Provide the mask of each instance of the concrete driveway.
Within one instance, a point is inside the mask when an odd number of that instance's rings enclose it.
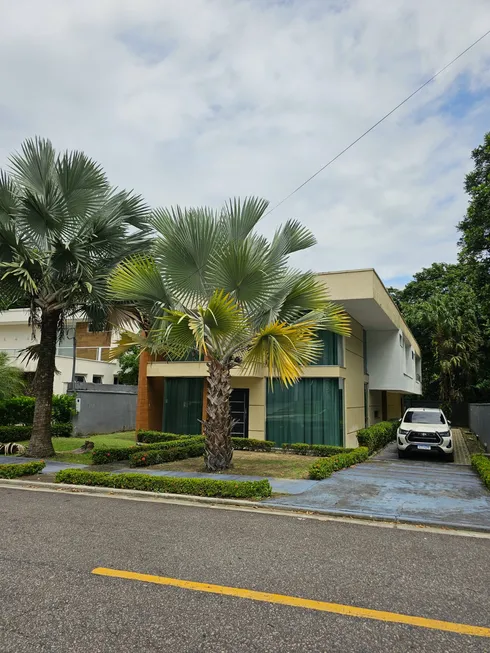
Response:
[[[279,505],[343,515],[357,516],[451,527],[476,529],[490,532],[490,494],[469,464],[450,464],[434,459],[411,459],[397,460],[396,445],[391,444],[370,461],[335,473],[329,478],[319,482],[309,490],[295,496],[279,497],[266,502],[272,505]]]

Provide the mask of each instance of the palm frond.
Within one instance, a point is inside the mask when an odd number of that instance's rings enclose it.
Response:
[[[315,245],[317,241],[311,231],[296,220],[288,220],[284,225],[277,230],[273,238],[271,246],[271,254],[273,257],[282,258],[294,252],[309,248]]]
[[[109,289],[113,299],[125,302],[133,302],[151,315],[161,313],[162,309],[173,305],[172,298],[164,282],[154,259],[148,256],[139,255],[129,258],[119,264],[109,279]]]
[[[254,371],[267,368],[269,378],[278,377],[283,384],[287,386],[291,385],[300,378],[303,367],[317,360],[322,350],[322,343],[316,336],[318,326],[313,321],[309,322],[305,321],[297,324],[289,325],[285,323],[274,322],[259,330],[253,338],[250,346],[243,358],[243,367]]]
[[[268,201],[264,199],[256,197],[248,197],[243,200],[239,198],[229,199],[222,210],[221,217],[221,221],[231,241],[239,242],[247,238],[264,214],[269,205]]]
[[[220,238],[216,213],[210,208],[184,209],[173,207],[169,209],[158,209],[153,212],[151,222],[158,235],[154,245],[155,259],[166,283],[172,294],[179,297],[184,303],[195,304],[207,298],[209,290],[207,283],[207,267]]]
[[[47,183],[52,182],[55,174],[55,160],[56,156],[55,151],[50,141],[36,136],[34,139],[26,139],[21,146],[21,152],[13,154],[9,160],[9,167],[12,175],[18,183],[26,189],[35,194],[44,192]]]

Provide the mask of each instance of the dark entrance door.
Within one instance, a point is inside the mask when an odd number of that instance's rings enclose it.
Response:
[[[388,417],[387,402],[387,393],[386,391],[382,391],[382,421],[387,421]]]
[[[232,437],[248,437],[248,423],[249,401],[249,389],[234,389],[231,394],[230,401],[230,411],[232,419],[234,422],[232,429]]]

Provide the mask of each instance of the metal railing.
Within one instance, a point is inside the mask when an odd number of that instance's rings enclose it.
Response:
[[[110,346],[90,347],[82,347],[76,346],[76,358],[81,359],[92,360],[100,362],[111,362],[109,359],[109,354]],[[72,358],[73,356],[73,348],[70,346],[58,346],[56,352],[57,356]],[[13,359],[21,358],[25,349],[11,348],[1,348],[0,350],[6,353]]]

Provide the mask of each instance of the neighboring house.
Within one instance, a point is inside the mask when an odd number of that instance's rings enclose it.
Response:
[[[239,368],[232,370],[231,412],[234,420],[233,434],[237,436],[273,440],[279,445],[285,442],[303,442],[350,446],[357,446],[356,434],[359,429],[379,421],[401,417],[403,408],[402,401],[405,394],[421,395],[421,366],[420,349],[376,272],[370,269],[364,270],[318,274],[330,291],[331,299],[343,305],[352,320],[352,337],[343,338],[327,332],[323,333],[324,351],[319,363],[304,368],[303,377],[293,387],[285,388],[276,380],[272,386],[264,373],[246,374]],[[147,353],[141,356],[136,428],[163,430],[168,432],[192,434],[201,432],[201,421],[206,415],[205,379],[207,375],[206,362],[193,361],[171,362],[151,360]]]
[[[112,384],[116,382],[119,369],[118,362],[109,362],[108,357],[109,348],[119,339],[115,331],[91,332],[89,323],[84,319],[68,320],[66,331],[57,349],[56,362],[56,368],[59,374],[55,374],[54,385],[54,394],[66,393],[67,385],[72,379],[73,351],[73,334],[76,333],[76,352],[75,381],[80,382]],[[13,309],[0,313],[0,350],[6,351],[10,356],[13,363],[28,373],[34,373],[38,364],[34,361],[27,363],[22,361],[22,350],[29,346],[39,342],[39,332],[36,333],[37,339],[32,339],[32,330],[28,323],[29,312],[25,309]]]

